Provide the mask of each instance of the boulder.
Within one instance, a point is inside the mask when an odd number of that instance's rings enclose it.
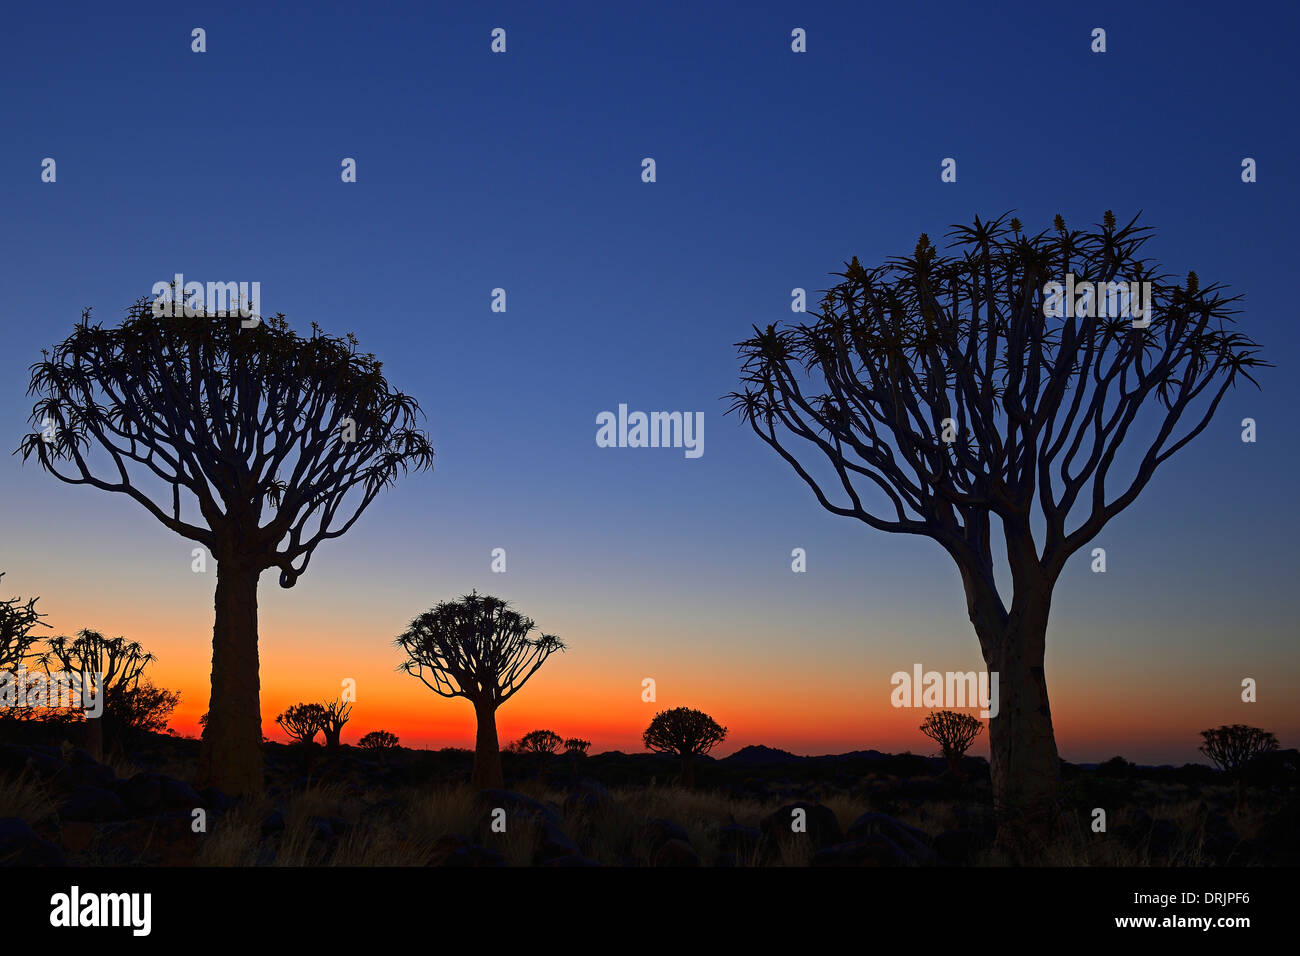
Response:
[[[770,814],[761,821],[760,827],[764,843],[773,851],[781,840],[795,839],[807,839],[816,851],[843,842],[844,837],[834,812],[823,804],[801,801],[784,806]],[[804,810],[806,832],[796,832],[792,829],[796,810]]]
[[[675,839],[690,844],[689,836],[686,830],[675,822],[660,818],[648,820],[641,828],[639,835],[640,841],[650,850],[651,854],[669,841]]]
[[[585,779],[578,782],[565,799],[563,807],[565,817],[598,816],[611,810],[615,804],[614,798],[602,784],[593,780]]]
[[[63,866],[66,862],[62,851],[54,844],[39,837],[23,819],[15,817],[0,818],[0,866]]]
[[[60,803],[58,811],[61,820],[68,821],[103,822],[117,820],[126,816],[126,810],[121,800],[110,790],[89,786],[80,786],[68,793]]]

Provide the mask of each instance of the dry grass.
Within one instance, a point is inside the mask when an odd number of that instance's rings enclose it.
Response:
[[[33,827],[55,816],[56,810],[53,798],[45,784],[30,770],[24,770],[15,777],[0,778],[0,818],[9,817],[19,817]]]
[[[465,785],[410,786],[393,791],[366,790],[344,783],[319,782],[279,798],[263,797],[242,801],[226,814],[211,814],[193,862],[206,866],[425,866],[439,857],[439,842],[453,835],[501,854],[508,866],[530,866],[539,841],[539,828],[511,816],[505,833],[494,833],[476,791]],[[584,855],[606,865],[650,865],[655,857],[647,822],[661,818],[682,827],[704,866],[713,864],[724,853],[720,830],[729,824],[758,829],[763,819],[791,800],[777,797],[735,797],[711,790],[684,791],[669,785],[611,788],[612,803],[592,813],[562,811],[566,794],[533,780],[518,785],[518,791],[555,810],[562,818],[562,829]],[[1167,820],[1178,828],[1171,858],[1152,853],[1149,843],[1120,840],[1117,829],[1138,822],[1122,809],[1111,815],[1107,834],[1095,834],[1085,825],[1036,856],[1035,863],[1047,866],[1089,866],[1214,865],[1204,850],[1206,806],[1231,806],[1230,794],[1207,791],[1199,798],[1146,804],[1152,820]],[[0,817],[19,817],[35,828],[56,821],[56,796],[29,770],[0,781]],[[811,842],[783,830],[762,861],[756,848],[740,854],[734,862],[742,866],[807,866],[813,854]],[[952,801],[934,801],[893,814],[899,821],[931,835],[957,828],[962,807]],[[867,790],[827,792],[819,802],[831,809],[843,830],[873,807]],[[1267,811],[1223,810],[1227,823],[1243,839],[1253,839],[1268,816]],[[990,847],[971,861],[976,866],[1002,866],[1012,862]],[[284,827],[264,834],[263,823],[278,808]],[[136,769],[125,763],[114,763],[118,777],[128,777]],[[337,834],[332,839],[321,835],[326,825]]]

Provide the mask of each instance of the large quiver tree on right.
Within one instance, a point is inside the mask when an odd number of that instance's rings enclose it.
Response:
[[[1221,285],[1170,279],[1141,254],[1150,232],[1132,221],[1120,228],[1108,211],[1100,228],[1069,231],[1059,215],[1054,228],[1031,236],[1006,217],[954,227],[951,255],[941,255],[923,234],[913,254],[867,269],[854,258],[808,322],[759,330],[740,345],[744,385],[731,406],[806,482],[823,508],[881,531],[926,536],[938,542],[957,564],[986,666],[1000,674],[1001,701],[990,723],[991,773],[1003,837],[1043,836],[1062,821],[1059,766],[1044,672],[1045,638],[1053,588],[1068,559],[1138,497],[1160,465],[1206,428],[1227,390],[1259,364],[1255,343],[1230,326],[1237,297],[1225,297]],[[1144,317],[1116,315],[1125,297],[1111,298],[1109,283],[1151,282],[1153,309]],[[1101,283],[1104,293],[1058,315],[1048,283],[1068,284]],[[995,551],[1005,556],[1008,580],[995,580]]]
[[[262,789],[262,766],[256,587],[262,571],[278,568],[281,588],[293,587],[320,543],[345,534],[379,493],[405,471],[430,467],[433,453],[425,433],[417,429],[418,402],[389,386],[374,355],[358,352],[354,336],[326,336],[313,324],[310,337],[293,333],[282,315],[263,321],[230,315],[157,315],[149,299],[140,299],[118,328],[92,324],[88,309],[71,335],[31,368],[29,393],[38,396],[20,452],[62,481],[122,494],[136,501],[165,527],[205,547],[217,561],[210,707],[201,749],[197,782],[238,794]]]

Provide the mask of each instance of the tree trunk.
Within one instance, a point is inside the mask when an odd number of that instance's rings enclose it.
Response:
[[[1064,822],[1059,759],[1055,742],[1044,670],[1045,640],[1050,599],[1037,594],[1019,606],[1015,604],[1005,623],[994,633],[981,636],[986,665],[991,674],[998,673],[998,697],[990,702],[990,768],[1000,844],[1017,852],[1036,852],[1060,832]]]
[[[214,786],[231,795],[260,793],[263,786],[263,764],[257,622],[257,587],[259,571],[249,563],[229,559],[218,560],[210,703],[206,728],[202,742],[197,783],[201,786]]]
[[[682,755],[681,762],[681,771],[679,782],[681,787],[688,790],[693,789],[695,784],[694,773],[693,758],[691,754]]]
[[[339,749],[341,742],[341,736],[342,724],[337,728],[332,730],[329,728],[324,728],[322,732],[325,738],[327,751],[334,752]]]
[[[500,788],[504,786],[502,765],[495,718],[496,706],[493,701],[475,702],[477,725],[476,747],[471,784],[477,789]]]
[[[104,738],[103,725],[104,715],[102,711],[98,717],[87,717],[85,721],[85,734],[83,740],[85,749],[92,759],[101,764],[104,760]]]

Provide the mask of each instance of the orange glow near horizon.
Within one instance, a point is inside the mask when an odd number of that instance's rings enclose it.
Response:
[[[641,733],[657,711],[683,705],[703,709],[729,729],[728,738],[714,753],[720,757],[748,745],[763,745],[802,754],[841,753],[856,750],[932,754],[935,746],[919,732],[923,709],[891,707],[889,675],[908,666],[912,650],[863,646],[846,654],[842,648],[809,649],[778,663],[762,654],[741,662],[730,659],[724,639],[647,655],[635,649],[654,645],[640,633],[615,641],[602,634],[564,634],[570,650],[552,657],[498,713],[498,734],[502,746],[539,727],[592,741],[591,753],[613,750],[642,753]],[[264,588],[260,657],[263,733],[271,740],[286,741],[274,717],[291,703],[336,697],[345,678],[356,680],[357,701],[342,740],[352,744],[370,730],[387,729],[412,748],[473,747],[475,737],[474,711],[465,699],[444,699],[396,668],[400,660],[390,634],[368,621],[361,637],[357,621],[341,620],[308,604],[312,629],[286,610],[302,604],[285,604],[272,588]],[[1057,740],[1063,759],[1091,763],[1118,754],[1142,764],[1198,760],[1199,729],[1242,721],[1233,694],[1221,690],[1222,679],[1204,660],[1158,683],[1150,680],[1155,668],[1119,675],[1108,662],[1090,663],[1085,657],[1056,667],[1049,656],[1048,675]],[[49,614],[47,634],[70,633],[88,624],[112,636],[125,634],[159,657],[148,673],[154,684],[181,692],[182,700],[169,725],[181,735],[197,736],[199,718],[208,708],[211,656],[211,603],[192,593],[173,593],[151,604],[148,626],[140,626],[139,609],[117,593],[42,594],[42,604],[65,612]],[[1284,747],[1292,745],[1297,731],[1285,700],[1256,704],[1254,723],[1276,731]],[[951,638],[953,669],[975,667],[973,637]],[[642,678],[655,677],[659,699],[652,703],[641,701]],[[988,756],[986,732],[973,745],[972,754]]]

